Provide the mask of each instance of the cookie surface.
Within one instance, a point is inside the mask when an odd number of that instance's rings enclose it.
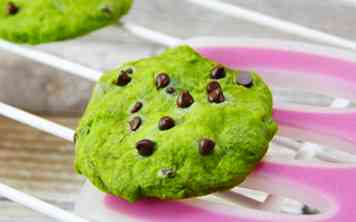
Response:
[[[42,0],[0,0],[0,38],[19,43],[37,44],[42,43],[62,40],[77,37],[118,21],[119,17],[127,13],[133,0]]]
[[[134,201],[141,197],[154,197],[162,199],[178,199],[202,195],[231,188],[242,182],[254,168],[264,155],[277,127],[271,116],[272,108],[272,95],[266,84],[254,73],[240,72],[226,68],[202,57],[188,46],[181,46],[166,51],[158,56],[128,63],[119,68],[104,74],[95,87],[92,97],[76,132],[76,150],[75,165],[77,172],[84,175],[101,190],[121,197],[130,201]]]

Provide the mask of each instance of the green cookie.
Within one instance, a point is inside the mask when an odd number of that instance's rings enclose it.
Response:
[[[133,0],[10,0],[0,0],[0,38],[19,43],[37,44],[74,38],[111,24],[117,22],[120,17],[128,12]]]
[[[76,152],[75,165],[78,173],[84,175],[101,190],[123,198],[129,201],[134,201],[142,197],[154,197],[162,199],[179,199],[208,194],[217,191],[229,189],[241,183],[253,170],[266,152],[270,141],[278,128],[272,117],[272,97],[269,88],[255,73],[241,72],[225,68],[201,56],[188,46],[169,49],[158,56],[131,62],[104,74],[95,87],[92,98],[76,132]]]

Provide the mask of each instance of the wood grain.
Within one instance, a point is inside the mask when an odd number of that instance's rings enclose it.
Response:
[[[73,144],[67,142],[63,140],[10,120],[4,118],[0,118],[0,181],[21,190],[29,193],[47,201],[69,210],[73,210],[73,203],[84,179],[76,174],[73,169],[73,157],[74,153]],[[17,205],[3,198],[0,198],[0,221],[48,221],[48,219],[30,210]],[[74,117],[45,117],[69,127],[74,128],[78,119]]]

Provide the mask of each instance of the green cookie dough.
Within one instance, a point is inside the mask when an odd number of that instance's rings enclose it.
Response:
[[[75,167],[78,173],[84,175],[102,191],[121,197],[131,202],[143,197],[153,197],[161,199],[178,199],[204,195],[217,191],[229,189],[241,183],[253,170],[266,152],[270,141],[277,130],[277,126],[272,117],[272,97],[269,89],[259,76],[254,73],[248,74],[226,68],[214,72],[219,79],[212,79],[211,74],[213,70],[220,66],[214,62],[202,57],[187,45],[169,49],[157,56],[127,63],[121,67],[105,73],[96,85],[91,99],[76,131],[76,146]],[[222,94],[216,93],[208,100],[207,86],[212,80],[220,83]],[[152,140],[154,149],[147,143],[138,150],[137,142],[145,139]],[[193,98],[193,103],[189,106],[192,101],[188,96],[181,100],[177,99],[186,90]],[[161,73],[167,73],[160,80],[157,88],[156,78]],[[174,122],[165,119],[160,125],[160,119],[168,115]],[[203,138],[207,138],[204,148],[200,147]],[[248,84],[244,86],[236,83],[236,79]],[[252,77],[252,85],[249,85],[246,77]],[[188,106],[183,108],[177,106],[182,103]],[[215,143],[215,148],[211,142]]]
[[[119,18],[127,13],[132,3],[132,0],[10,0],[0,0],[0,38],[19,43],[37,44],[74,38],[111,24],[116,22]]]

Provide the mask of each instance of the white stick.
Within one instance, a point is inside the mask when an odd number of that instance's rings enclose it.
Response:
[[[29,48],[1,40],[0,41],[0,48],[8,51],[22,56],[30,59],[59,69],[77,75],[79,74],[83,77],[90,80],[94,80],[100,77],[101,73],[95,70],[86,67],[76,63],[71,62],[48,53],[37,50],[33,48]]]
[[[70,61],[64,59],[36,49],[11,43],[0,39],[0,49],[8,51],[40,63],[45,64],[58,69],[68,72],[72,74],[77,75],[90,80],[95,81],[100,78],[101,72]],[[123,27],[142,38],[167,46],[173,46],[179,44],[182,40],[157,32],[130,23],[128,24],[124,24]]]
[[[74,131],[63,126],[34,115],[0,102],[0,115],[2,115],[20,122],[35,128],[49,133],[69,141],[73,141]]]
[[[9,199],[13,201],[23,205],[34,210],[44,214],[52,218],[65,222],[89,222],[89,221],[83,218],[77,216],[64,210],[53,205],[47,203],[36,198],[32,196],[16,190],[4,184],[0,183],[0,194]]]
[[[173,47],[178,45],[182,43],[184,41],[183,40],[155,31],[146,28],[141,26],[136,25],[131,23],[126,22],[124,23],[118,23],[123,25],[122,26],[122,27],[134,34],[144,39],[157,43],[170,47]]]
[[[0,40],[0,48],[17,54],[30,59],[62,70],[74,74],[80,73],[84,77],[91,80],[96,79],[100,77],[101,73],[92,69],[86,67],[76,63],[71,62],[53,55],[41,51],[11,43],[6,41]]]
[[[265,26],[284,32],[297,35],[305,38],[345,48],[350,49],[356,50],[356,43],[353,41],[319,31],[308,28],[301,25],[277,19],[267,15],[253,11],[237,6],[226,3],[216,0],[187,0],[189,1],[213,10],[217,11],[239,18],[256,23],[257,24]]]
[[[8,51],[40,63],[45,64],[50,66],[70,73],[76,75],[78,75],[86,79],[95,81],[99,79],[102,74],[101,72],[70,61],[64,59],[36,49],[11,43],[0,39],[0,49],[6,50]],[[142,27],[131,23],[121,23],[125,29],[140,37],[169,47],[179,45],[183,40],[174,37]]]
[[[330,107],[335,108],[344,108],[348,107],[351,103],[351,101],[343,98],[338,98],[334,99],[330,105]]]
[[[237,192],[229,191],[225,191],[223,192],[217,192],[212,195],[216,197],[224,200],[227,201],[237,204],[238,204],[245,207],[252,208],[259,208],[264,204],[252,198],[246,196]]]

